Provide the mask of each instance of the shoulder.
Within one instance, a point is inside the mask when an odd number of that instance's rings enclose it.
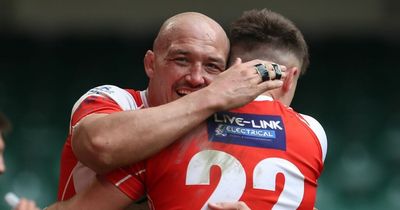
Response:
[[[308,125],[313,131],[317,137],[320,143],[322,151],[322,160],[324,161],[326,156],[327,150],[327,137],[325,131],[320,123],[314,118],[308,115],[302,114],[300,114],[306,122]]]
[[[78,107],[82,102],[83,101],[89,97],[93,96],[98,97],[105,97],[110,99],[119,105],[122,110],[133,110],[138,108],[138,106],[134,98],[130,92],[117,86],[113,85],[101,85],[103,86],[98,86],[89,90],[75,103],[74,108]]]
[[[101,86],[95,87],[88,91],[87,95],[98,95],[111,98],[114,101],[123,109],[121,110],[129,110],[136,109],[137,105],[132,95],[126,90],[114,85],[103,85]]]

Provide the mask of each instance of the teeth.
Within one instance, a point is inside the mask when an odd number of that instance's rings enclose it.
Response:
[[[191,93],[193,91],[185,90],[178,90],[177,93],[181,95],[186,95]]]

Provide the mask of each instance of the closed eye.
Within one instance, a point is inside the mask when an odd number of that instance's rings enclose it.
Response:
[[[215,63],[209,63],[205,65],[208,72],[211,73],[219,74],[221,72],[225,70],[225,66],[222,66]]]
[[[171,61],[177,64],[177,65],[184,66],[188,65],[189,61],[190,60],[185,57],[176,57],[169,60]]]

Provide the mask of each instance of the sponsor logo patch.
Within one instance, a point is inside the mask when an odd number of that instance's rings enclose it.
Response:
[[[265,115],[245,114],[229,112],[217,112],[207,120],[207,126],[209,138],[209,141],[222,142],[222,143],[235,144],[257,147],[270,148],[282,150],[286,150],[286,141],[285,128],[281,116]]]
[[[111,86],[104,85],[102,86],[96,87],[91,89],[91,90],[88,91],[89,94],[101,94],[105,93],[110,94],[114,93],[114,89],[113,91]]]

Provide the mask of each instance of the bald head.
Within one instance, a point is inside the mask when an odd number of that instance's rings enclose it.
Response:
[[[202,14],[194,12],[184,12],[176,15],[166,20],[162,25],[153,45],[153,49],[147,51],[144,60],[144,65],[146,73],[149,78],[148,93],[148,101],[151,106],[156,106],[170,102],[181,97],[189,92],[193,92],[210,84],[215,77],[226,68],[230,45],[227,35],[221,26],[214,20]]]
[[[178,39],[184,38],[191,39],[198,39],[203,40],[210,43],[223,43],[224,50],[229,51],[229,40],[223,28],[215,21],[207,16],[200,13],[194,12],[185,12],[173,16],[165,21],[161,27],[159,32],[154,42],[153,49],[155,51],[162,50],[166,48],[170,45],[173,40]]]

